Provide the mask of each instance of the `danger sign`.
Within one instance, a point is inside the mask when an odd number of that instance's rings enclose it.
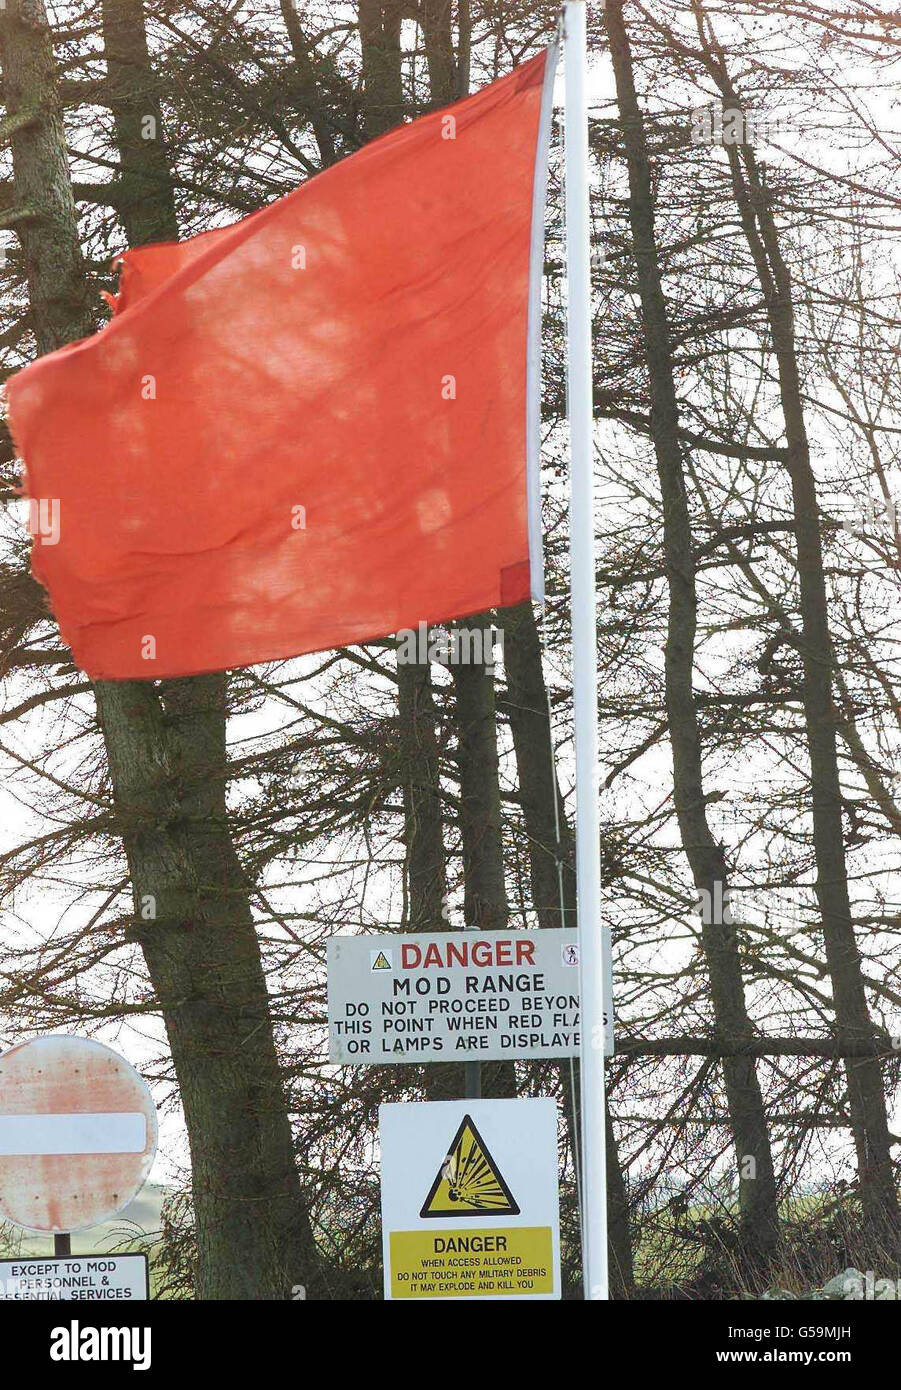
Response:
[[[22,1043],[0,1056],[0,1217],[25,1230],[40,1232],[77,1232],[111,1219],[132,1200],[147,1178],[156,1149],[157,1121],[153,1100],[143,1080],[123,1058],[105,1046],[89,1039],[52,1035]]]
[[[460,1298],[495,1299],[560,1297],[556,1102],[550,1099],[465,1101],[381,1105],[379,1113],[382,1160],[382,1215],[386,1298],[414,1300]]]
[[[568,1057],[578,1055],[580,1038],[579,956],[576,932],[555,930],[512,932],[452,932],[380,937],[340,936],[328,942],[329,1058],[341,1064],[462,1060],[484,1061],[511,1058]],[[605,1032],[605,1050],[613,1052],[612,1028],[608,1020]]]

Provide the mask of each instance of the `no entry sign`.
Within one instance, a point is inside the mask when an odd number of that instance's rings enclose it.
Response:
[[[575,931],[538,930],[429,933],[411,935],[336,937],[328,942],[328,996],[330,1059],[343,1064],[461,1060],[484,1061],[511,1058],[569,1057],[578,1055],[580,1036],[579,955]],[[608,1019],[605,1040],[607,1053],[612,1052],[612,1029]]]
[[[94,1226],[116,1215],[132,1200],[147,1178],[156,1149],[157,1121],[153,1100],[143,1080],[125,1060],[106,1046],[87,1039],[53,1035],[22,1043],[0,1056],[0,1217],[25,1230],[44,1233],[74,1232]]]
[[[557,1135],[557,1105],[551,1098],[514,1100],[475,1100],[380,1105],[379,1113],[382,1168],[382,1202],[385,1297],[417,1302],[458,1298],[485,1299],[551,1299],[560,1297]]]

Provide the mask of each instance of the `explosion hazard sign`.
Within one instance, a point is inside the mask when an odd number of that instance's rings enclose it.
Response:
[[[557,1106],[551,1098],[530,1100],[462,1101],[382,1105],[379,1112],[382,1159],[382,1208],[386,1298],[416,1301],[453,1298],[544,1299],[560,1297],[557,1149]]]
[[[457,1132],[450,1151],[442,1164],[420,1213],[422,1217],[454,1217],[470,1211],[495,1215],[519,1215],[520,1210],[470,1116],[466,1114]]]

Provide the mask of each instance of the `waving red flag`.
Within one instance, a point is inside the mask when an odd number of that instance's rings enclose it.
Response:
[[[545,149],[553,60],[548,51],[463,102],[400,127],[253,216],[185,242],[126,252],[115,316],[99,334],[36,361],[8,382],[11,425],[26,466],[29,493],[59,522],[34,543],[33,562],[77,663],[95,678],[151,678],[222,669],[351,643],[523,600],[533,589],[542,583],[537,518],[537,387]]]

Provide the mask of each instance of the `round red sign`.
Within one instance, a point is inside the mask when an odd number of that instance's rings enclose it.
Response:
[[[0,1056],[0,1218],[31,1232],[57,1233],[83,1230],[116,1216],[137,1194],[149,1174],[157,1143],[157,1113],[147,1085],[129,1063],[111,1049],[92,1040],[52,1034],[17,1045]]]

